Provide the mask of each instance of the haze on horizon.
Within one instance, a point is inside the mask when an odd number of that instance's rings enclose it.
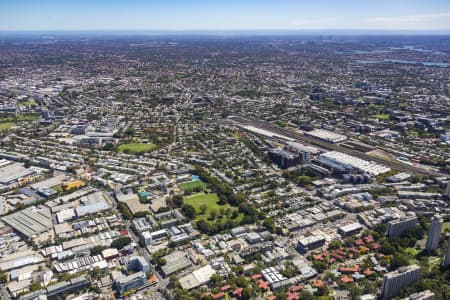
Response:
[[[263,0],[239,0],[217,1],[195,0],[131,0],[127,1],[113,0],[45,0],[41,1],[31,0],[2,0],[0,4],[0,31],[72,31],[95,30],[171,30],[175,31],[200,30],[338,30],[441,31],[450,32],[450,1],[440,0],[422,1],[418,0],[378,1],[344,0],[340,1],[328,0],[305,1],[301,0],[281,0],[277,1]]]

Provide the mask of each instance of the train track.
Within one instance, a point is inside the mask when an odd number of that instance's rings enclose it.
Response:
[[[328,150],[338,151],[350,155],[363,159],[385,165],[393,169],[403,172],[415,173],[421,175],[437,177],[446,175],[432,170],[427,170],[422,168],[407,164],[397,161],[393,161],[369,155],[366,153],[336,144],[324,141],[317,138],[288,130],[275,126],[265,121],[255,120],[240,116],[235,115],[228,117],[228,120],[243,125],[249,125],[270,131],[294,139],[299,142],[321,147]]]

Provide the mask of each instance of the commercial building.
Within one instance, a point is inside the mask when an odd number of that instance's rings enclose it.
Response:
[[[207,265],[203,267],[192,272],[192,273],[185,276],[179,279],[179,282],[182,288],[185,289],[189,290],[200,286],[205,284],[209,282],[212,275],[217,273],[216,272],[211,266],[212,265]]]
[[[128,262],[127,267],[127,272],[128,270],[141,271],[145,273],[151,272],[150,271],[150,265],[143,257],[139,256],[132,256]]]
[[[360,223],[356,222],[349,224],[344,226],[338,227],[338,233],[345,237],[346,236],[350,236],[359,232],[363,229],[363,228]]]
[[[123,295],[123,293],[127,291],[132,289],[136,289],[143,286],[146,282],[147,278],[145,273],[141,271],[137,272],[128,276],[125,276],[121,274],[117,276],[112,276],[117,278],[114,278],[114,285],[119,295]]]
[[[174,251],[174,252],[170,254],[163,257],[163,258],[166,262],[166,264],[165,265],[161,267],[162,273],[163,271],[164,276],[168,276],[186,268],[192,265],[190,260],[187,258],[185,253],[181,251]]]
[[[438,215],[436,215],[432,217],[430,226],[427,237],[426,245],[426,249],[429,253],[430,252],[437,249],[439,244],[440,237],[442,229],[443,221],[442,217]]]
[[[306,253],[307,251],[312,250],[321,246],[324,245],[325,241],[326,241],[324,237],[320,235],[315,235],[311,236],[310,236],[299,239],[297,246],[298,251],[302,253]]]
[[[412,265],[410,266],[402,267],[392,272],[385,274],[383,278],[383,282],[381,290],[381,295],[382,299],[390,299],[396,296],[400,291],[402,289],[412,284],[418,280],[420,276],[420,272],[421,268],[417,265]]]
[[[417,222],[417,217],[415,216],[408,216],[406,217],[389,221],[388,224],[387,231],[386,235],[389,237],[397,237],[401,235],[405,230],[415,227]]]
[[[48,299],[52,299],[62,295],[68,294],[78,290],[86,288],[90,286],[90,281],[84,276],[80,276],[75,278],[74,278],[69,281],[64,281],[50,286],[46,288],[47,293],[47,297]]]

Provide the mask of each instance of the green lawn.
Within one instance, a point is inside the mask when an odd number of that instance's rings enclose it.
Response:
[[[0,131],[6,130],[16,125],[15,123],[11,122],[3,122],[5,123],[0,123]]]
[[[445,231],[447,230],[450,231],[450,222],[447,222],[443,223],[442,231],[446,232]]]
[[[19,115],[8,117],[6,117],[0,118],[0,122],[2,123],[9,122],[13,122],[30,121],[34,121],[39,119],[41,115],[37,114],[27,114],[25,115]]]
[[[34,98],[30,98],[24,102],[20,103],[23,105],[30,106],[37,106],[37,103]]]
[[[149,143],[148,144],[138,143],[131,143],[129,144],[123,144],[118,147],[119,152],[127,152],[135,154],[137,154],[149,152],[155,149],[157,145]]]
[[[203,190],[206,186],[206,185],[203,181],[199,180],[193,180],[195,181],[191,181],[178,184],[178,185],[183,191],[188,190],[186,191],[191,191],[196,189]]]
[[[376,114],[371,116],[373,117],[371,118],[375,118],[379,120],[385,121],[390,119],[390,115],[388,114]]]
[[[202,193],[198,193],[193,195],[185,197],[183,202],[186,204],[192,205],[195,209],[197,213],[196,221],[202,219],[207,220],[211,213],[211,211],[216,211],[217,216],[221,216],[221,210],[225,210],[230,207],[231,211],[238,209],[236,207],[232,207],[228,204],[222,205],[218,203],[219,201],[218,195],[214,193],[208,194]],[[236,219],[239,221],[245,216],[240,212]],[[206,210],[204,214],[202,214],[202,208],[201,210],[202,205],[206,205]],[[226,220],[226,218],[223,219]]]

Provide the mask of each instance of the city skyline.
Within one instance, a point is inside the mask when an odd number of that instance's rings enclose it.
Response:
[[[307,1],[253,1],[206,1],[202,0],[188,1],[145,1],[141,0],[125,1],[106,1],[102,0],[92,1],[63,1],[48,0],[36,2],[27,0],[3,1],[0,5],[0,31],[73,31],[96,30],[145,30],[176,31],[209,30],[216,31],[239,30],[273,30],[340,31],[344,30],[379,31],[438,31],[450,32],[450,2],[438,0],[430,1],[397,1],[393,3],[384,0],[375,2],[350,0],[337,2],[324,0],[311,2]]]

